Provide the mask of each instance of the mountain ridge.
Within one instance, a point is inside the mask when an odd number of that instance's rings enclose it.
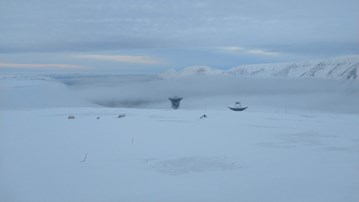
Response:
[[[160,75],[161,78],[171,78],[193,76],[206,76],[225,75],[247,77],[272,78],[301,78],[336,79],[358,79],[359,70],[359,55],[349,56],[333,58],[321,60],[312,60],[300,62],[273,63],[257,64],[243,64],[228,70],[224,70],[207,66],[193,66],[187,67],[179,71],[171,70]]]

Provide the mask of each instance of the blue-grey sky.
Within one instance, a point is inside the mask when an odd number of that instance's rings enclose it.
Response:
[[[242,64],[291,61],[359,54],[359,0],[196,0],[61,0],[0,0],[0,69],[40,69],[44,70],[73,69],[84,72],[93,70],[126,73],[142,73],[161,72],[169,69],[197,65],[206,65],[215,67],[228,68]]]

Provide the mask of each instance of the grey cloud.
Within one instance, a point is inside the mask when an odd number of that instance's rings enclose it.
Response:
[[[167,68],[175,68],[192,65],[204,65],[228,67],[245,63],[274,62],[308,59],[315,57],[328,57],[340,55],[359,53],[359,2],[355,0],[348,0],[344,3],[340,0],[329,0],[324,2],[320,0],[275,0],[271,1],[261,0],[183,0],[179,1],[163,0],[67,0],[63,1],[53,0],[1,0],[0,5],[0,59],[7,61],[10,54],[15,57],[21,53],[54,53],[53,58],[57,55],[67,63],[73,59],[60,56],[65,53],[98,54],[121,54],[128,55],[140,53],[142,55],[154,55],[165,59],[173,63]],[[280,53],[280,56],[273,54],[251,54],[247,52],[230,53],[215,51],[219,47],[244,47],[248,50],[266,51],[268,53]],[[48,63],[58,63],[42,56],[30,60],[35,63],[39,63],[46,59]],[[118,68],[115,64],[92,64],[99,67]],[[30,62],[22,57],[15,60],[24,63]],[[78,65],[89,65],[84,61],[76,61]]]
[[[131,47],[138,47],[137,39],[140,41],[144,39],[159,41],[157,45],[164,41],[172,41],[171,47],[185,46],[202,46],[206,47],[224,45],[259,45],[274,41],[278,43],[313,41],[320,39],[329,41],[334,39],[340,41],[344,36],[346,40],[357,40],[356,35],[359,31],[352,28],[358,21],[358,13],[354,7],[357,3],[353,1],[349,1],[344,4],[334,0],[325,2],[319,1],[285,1],[281,0],[271,1],[242,1],[234,0],[220,1],[216,0],[204,1],[166,1],[162,0],[152,1],[139,0],[135,1],[116,1],[112,0],[102,1],[95,0],[85,1],[81,0],[64,2],[39,0],[33,1],[11,0],[4,0],[0,21],[5,23],[1,36],[2,45],[15,46],[27,41],[32,41],[51,45],[55,41],[64,42],[67,49],[76,49],[76,44],[87,43],[95,49],[103,41],[102,48],[113,49],[111,43],[105,43],[111,38],[118,43],[128,45],[116,47],[121,50]],[[164,43],[165,48],[168,43]]]
[[[331,57],[341,55],[348,55],[352,54],[359,53],[359,42],[338,42],[333,41],[329,42],[315,42],[307,43],[305,42],[301,43],[297,43],[276,45],[272,44],[268,45],[263,45],[263,47],[267,47],[269,49],[273,51],[281,51],[290,54],[299,54],[305,56],[311,56],[309,55],[320,57]]]

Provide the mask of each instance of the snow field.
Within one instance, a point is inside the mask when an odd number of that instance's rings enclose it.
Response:
[[[359,200],[358,145],[359,140],[357,134],[359,127],[357,114],[331,114],[310,112],[282,113],[269,113],[246,111],[241,113],[219,110],[175,110],[100,108],[45,108],[39,109],[0,111],[0,200],[21,202],[38,201],[210,201],[354,201]],[[76,116],[73,120],[66,119],[70,114]],[[204,114],[208,115],[207,119],[199,119]],[[86,161],[81,163],[86,153],[88,154]],[[123,112],[127,117],[117,118]]]

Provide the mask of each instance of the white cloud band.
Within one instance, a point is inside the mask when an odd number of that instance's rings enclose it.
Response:
[[[98,60],[112,61],[119,62],[137,64],[142,64],[151,65],[158,64],[162,64],[165,62],[164,61],[157,58],[152,57],[148,56],[143,56],[123,55],[102,55],[95,54],[91,55],[81,55],[78,57],[82,58]]]

